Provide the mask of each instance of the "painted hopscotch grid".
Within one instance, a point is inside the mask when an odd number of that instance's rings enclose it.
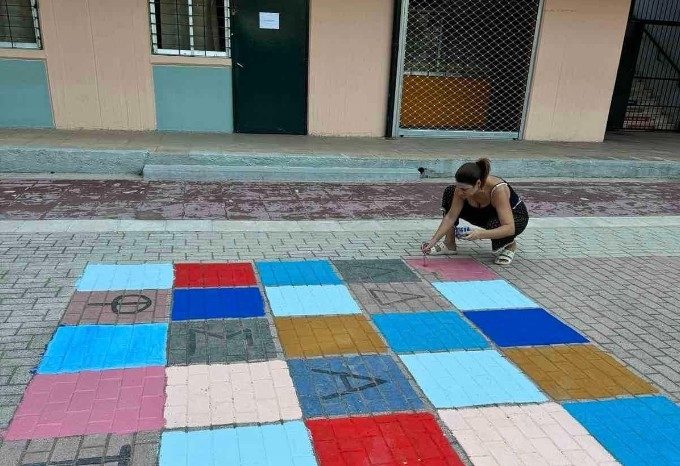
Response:
[[[457,465],[457,456],[447,457],[449,445],[437,423],[425,419],[428,408],[416,389],[420,389],[475,462],[556,458],[579,464],[595,458],[601,465],[612,462],[606,447],[618,460],[636,460],[622,445],[635,443],[640,434],[625,428],[610,402],[627,401],[634,404],[627,407],[654,433],[679,438],[653,417],[676,422],[678,407],[663,397],[639,396],[656,390],[636,376],[624,382],[627,399],[600,400],[615,395],[616,389],[601,393],[573,390],[562,398],[539,377],[541,370],[572,389],[573,382],[597,377],[580,363],[589,358],[600,372],[622,381],[630,373],[610,356],[586,354],[581,336],[473,259],[436,259],[431,271],[414,261],[368,261],[363,272],[359,263],[332,263],[324,260],[277,262],[201,264],[172,264],[88,265],[78,283],[78,307],[69,314],[74,335],[87,331],[87,318],[95,321],[89,327],[125,328],[123,335],[111,330],[94,331],[103,345],[89,355],[78,356],[67,349],[68,332],[58,329],[41,364],[46,373],[36,375],[6,433],[6,438],[47,438],[94,433],[116,435],[173,428],[162,433],[160,464],[203,464],[230,456],[236,464],[330,464],[338,451],[349,458],[371,462],[389,461],[384,445],[392,446],[388,453]],[[177,331],[167,354],[174,354],[158,363],[157,336],[145,345],[143,326],[163,326],[164,345],[172,339],[166,323],[145,323],[144,308],[128,323],[105,313],[148,304],[137,295],[167,296],[178,291],[206,292],[256,289],[262,305],[261,314],[250,316],[248,300],[227,316],[209,310],[212,306],[185,306],[184,320],[170,323]],[[316,338],[322,358],[277,360],[269,321],[280,320],[289,332],[293,321],[309,320],[297,343]],[[383,342],[362,314],[367,314],[387,343],[387,350],[406,354],[362,354],[361,344],[346,346],[348,340]],[[270,303],[279,299],[278,318],[268,318],[259,288],[263,285]],[[671,440],[648,456],[666,460],[679,450]],[[482,451],[477,440],[493,437],[496,428],[505,443]],[[130,450],[122,449],[93,462],[128,461]],[[540,390],[557,399],[586,399],[559,409]],[[377,446],[371,452],[352,439],[358,432]],[[319,346],[330,338],[343,356],[334,356]],[[534,354],[539,351],[553,352],[552,367]],[[358,319],[362,325],[330,325],[331,320]],[[491,339],[493,348],[506,346],[502,353],[493,350],[468,319]],[[428,448],[408,450],[406,440],[424,443]],[[86,317],[83,303],[94,304],[100,295],[103,299]],[[532,421],[541,434],[534,438],[525,431]],[[532,451],[525,442],[509,423],[531,438]],[[420,287],[415,296],[398,295],[413,286]],[[406,280],[405,263],[418,281]],[[409,379],[394,358],[401,361],[414,378]],[[143,348],[139,356],[129,353],[130,346]],[[302,357],[309,358],[316,350],[302,351]],[[501,355],[519,364],[520,371]],[[415,424],[405,421],[421,417]]]

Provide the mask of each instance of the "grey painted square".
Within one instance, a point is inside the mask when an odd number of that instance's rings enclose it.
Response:
[[[381,283],[404,282],[415,282],[420,281],[418,277],[401,259],[388,259],[384,260],[334,260],[333,264],[338,270],[343,280],[348,283]]]
[[[454,306],[427,282],[417,282],[415,283],[377,283],[355,284],[349,285],[351,291],[361,308],[371,314],[379,313],[402,312],[434,311],[439,310],[453,310]]]
[[[254,318],[250,319],[214,319],[201,321],[175,322],[170,323],[168,342],[168,365],[206,364],[240,362],[250,362],[275,358],[277,354],[271,333],[268,320],[264,318]]]
[[[114,465],[145,466],[157,464],[160,439],[160,432],[145,432],[133,434],[105,434],[78,436],[54,439],[43,439],[5,442],[0,448],[0,464],[7,465],[55,465],[60,464],[67,465]]]

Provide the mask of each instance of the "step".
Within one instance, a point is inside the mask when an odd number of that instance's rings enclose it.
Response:
[[[143,169],[143,179],[158,181],[162,180],[183,181],[273,181],[340,182],[376,182],[415,181],[420,178],[420,173],[415,169],[396,168],[336,167],[265,166],[186,165],[162,165],[146,164]]]

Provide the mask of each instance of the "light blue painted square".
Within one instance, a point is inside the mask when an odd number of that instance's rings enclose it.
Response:
[[[150,324],[120,325],[93,325],[63,326],[58,328],[49,344],[37,371],[42,374],[72,373],[87,370],[97,370],[131,368],[150,366],[164,366],[166,362],[166,342],[168,325],[164,323],[154,323]]]
[[[332,267],[329,261],[325,260],[308,260],[306,261],[260,261],[256,262],[256,267],[261,281],[264,286],[310,285],[331,285],[342,284],[341,280]]]
[[[452,408],[490,405],[502,403],[518,403],[541,402],[548,400],[526,376],[497,352],[493,350],[483,350],[401,355],[400,357],[424,392],[436,408]]]
[[[484,337],[455,312],[419,312],[413,313],[378,314],[371,317],[386,339],[389,345],[397,353],[455,350],[460,349],[483,349],[489,346]]]
[[[0,59],[0,127],[34,127],[38,128],[53,127],[53,118],[46,71],[45,62],[41,60]]]
[[[464,311],[471,310],[502,309],[527,308],[534,308],[541,307],[504,280],[489,280],[491,281],[440,282],[433,283],[433,286],[457,308]]]
[[[621,463],[628,466],[667,465],[680,465],[680,408],[663,396],[645,396],[633,398],[564,403],[564,408],[579,422]]]
[[[314,286],[287,286],[265,287],[265,291],[273,314],[277,316],[302,316],[325,315],[357,314],[361,313],[359,306],[349,292],[348,288],[343,285],[318,285]]]
[[[77,281],[76,286],[77,291],[141,290],[148,289],[171,289],[173,282],[173,268],[171,263],[156,264],[121,265],[111,264],[91,264],[86,267],[81,278]]]
[[[303,421],[289,421],[282,423],[240,427],[218,428],[210,430],[177,431],[164,432],[161,437],[159,461],[160,466],[248,465],[253,466],[312,466],[317,465],[309,435]]]
[[[153,65],[153,72],[157,125],[157,129],[172,131],[224,132],[229,133],[233,132],[233,112],[231,67]]]

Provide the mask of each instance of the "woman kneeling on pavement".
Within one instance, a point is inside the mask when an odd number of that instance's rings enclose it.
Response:
[[[529,216],[525,204],[506,181],[490,174],[491,166],[489,159],[483,158],[474,163],[465,163],[455,173],[455,184],[446,188],[442,200],[442,207],[445,214],[442,222],[430,241],[422,245],[423,254],[440,255],[452,255],[457,253],[456,238],[456,228],[460,218],[478,227],[461,237],[466,240],[474,240],[491,239],[492,249],[496,257],[495,264],[507,265],[512,262],[517,246],[515,239],[527,227]],[[444,242],[439,242],[444,236]]]

